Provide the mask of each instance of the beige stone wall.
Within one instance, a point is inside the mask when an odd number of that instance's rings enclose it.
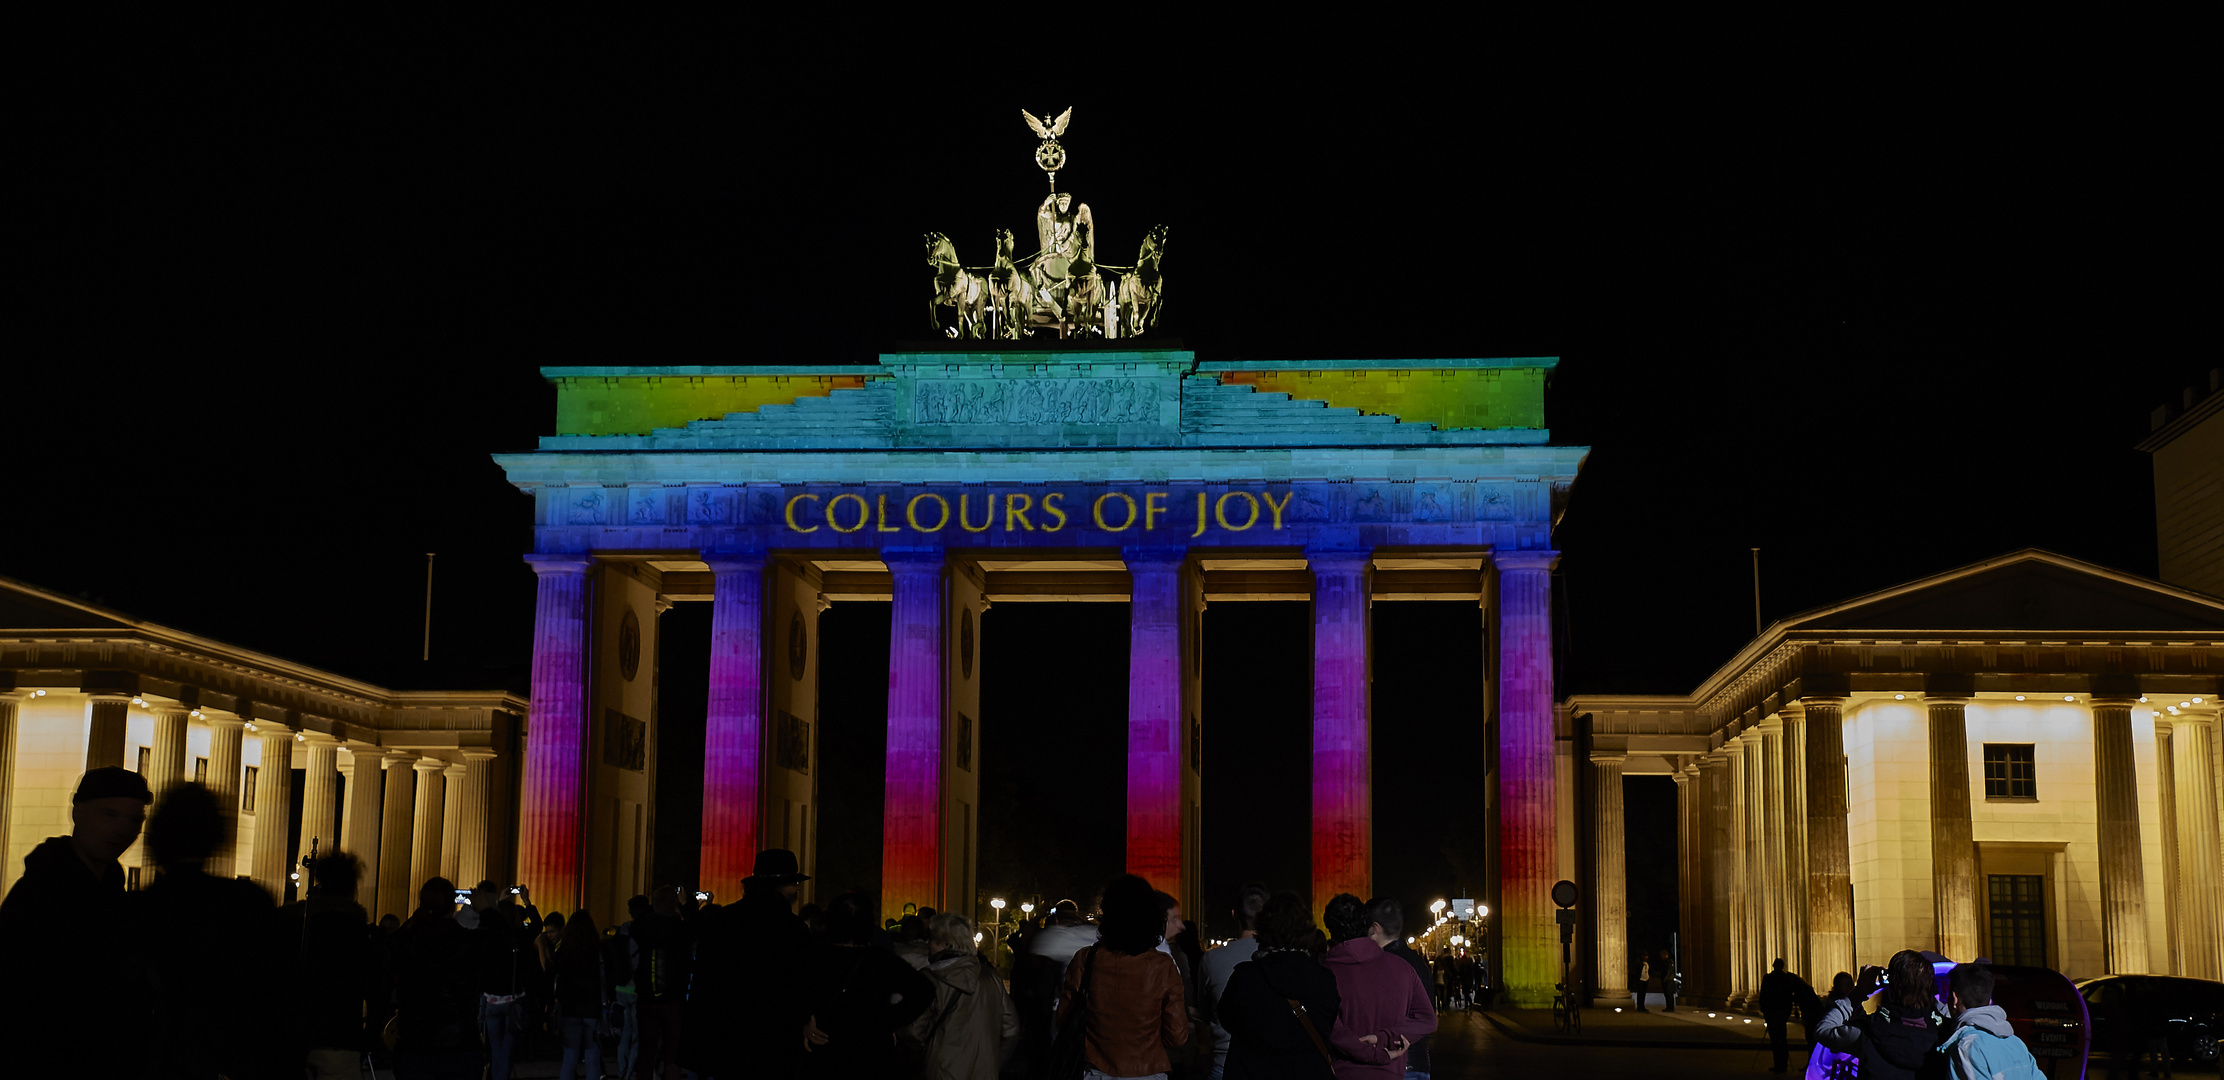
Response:
[[[82,774],[90,720],[89,700],[81,693],[54,691],[45,697],[27,699],[19,704],[15,768],[10,797],[4,866],[0,884],[10,888],[21,875],[23,859],[45,838],[66,834],[71,830],[69,810],[75,784]]]
[[[1936,934],[1931,878],[1927,721],[1924,705],[1912,695],[1902,702],[1886,699],[1849,702],[1845,712],[1844,739],[1848,764],[1848,841],[1854,897],[1856,958],[1859,963],[1882,963],[1899,948],[1933,948]]]
[[[2160,578],[2168,583],[2224,597],[2224,411],[2215,412],[2152,454],[2156,495]]]

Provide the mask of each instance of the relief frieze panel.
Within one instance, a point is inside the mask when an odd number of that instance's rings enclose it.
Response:
[[[1124,378],[1084,378],[1031,380],[925,380],[914,384],[909,419],[915,427],[978,424],[1016,425],[1157,423],[1160,419],[1160,388],[1163,380]]]

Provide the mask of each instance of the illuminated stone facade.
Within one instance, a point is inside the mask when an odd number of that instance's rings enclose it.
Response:
[[[1561,868],[1597,893],[1619,888],[1624,834],[1604,822],[1621,814],[1621,776],[1672,776],[1677,786],[1681,964],[1688,992],[1703,1003],[1751,1006],[1770,962],[1778,957],[1817,986],[1905,948],[2051,967],[2077,980],[2112,972],[2155,972],[2224,979],[2217,697],[2224,668],[2224,600],[2039,551],[2026,551],[1782,620],[1687,697],[1576,696],[1561,706],[1563,755],[1599,766],[1576,799],[1597,840]],[[1623,897],[1595,895],[1582,973],[1604,999],[1627,998],[1631,950],[1667,948],[1668,941],[1634,942],[1611,919]]]
[[[68,834],[74,785],[87,769],[111,764],[142,772],[158,797],[172,782],[196,780],[214,791],[233,832],[207,868],[212,875],[249,877],[283,900],[301,855],[343,849],[364,863],[358,899],[374,914],[409,914],[417,885],[437,872],[468,883],[489,876],[509,882],[524,699],[505,692],[395,691],[129,617],[21,583],[0,580],[0,890],[21,877],[24,856],[48,837]],[[151,882],[153,869],[139,843],[123,859],[130,880]]]
[[[1078,349],[897,353],[862,368],[672,367],[553,368],[560,428],[534,452],[498,456],[512,483],[532,496],[541,595],[519,871],[527,880],[571,883],[572,900],[606,916],[633,890],[622,845],[629,801],[650,798],[655,775],[614,770],[590,752],[623,716],[645,721],[652,763],[657,717],[612,659],[618,622],[632,619],[638,649],[653,656],[657,611],[673,602],[713,602],[712,704],[705,762],[703,886],[730,897],[758,847],[787,846],[814,868],[819,677],[871,677],[816,649],[817,613],[830,603],[883,599],[893,605],[886,773],[882,905],[975,909],[979,747],[1010,728],[980,712],[978,636],[992,605],[1042,600],[1131,602],[1127,866],[1199,910],[1203,610],[1215,601],[1310,600],[1313,611],[1313,900],[1371,889],[1370,605],[1384,599],[1474,599],[1485,624],[1491,690],[1459,724],[1496,732],[1505,766],[1504,899],[1489,897],[1506,934],[1505,978],[1519,999],[1546,1001],[1554,977],[1550,904],[1556,798],[1549,587],[1552,531],[1586,451],[1550,445],[1542,410],[1550,359],[1202,365],[1179,349]],[[1487,784],[1471,800],[1478,815],[1494,801]]]

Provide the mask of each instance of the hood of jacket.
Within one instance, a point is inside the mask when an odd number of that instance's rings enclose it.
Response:
[[[1383,957],[1385,951],[1369,937],[1358,937],[1330,946],[1323,962],[1329,965],[1354,965],[1375,962]]]
[[[931,961],[925,970],[931,977],[964,994],[975,994],[980,988],[982,966],[976,953],[969,951]]]
[[[1971,1028],[2002,1038],[2014,1037],[2013,1029],[2002,1007],[1997,1005],[1988,1005],[1964,1011],[1957,1020],[1957,1028]]]
[[[1928,1053],[1940,1043],[1943,1033],[1933,1014],[1898,1016],[1887,1006],[1870,1017],[1867,1029],[1867,1041],[1874,1054],[1885,1063],[1898,1068],[1912,1070],[1922,1066]]]

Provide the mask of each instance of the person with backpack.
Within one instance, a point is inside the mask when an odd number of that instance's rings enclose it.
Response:
[[[1974,964],[1960,964],[1949,975],[1949,1006],[1954,1016],[1954,1025],[1934,1052],[1945,1057],[1946,1073],[1953,1080],[2034,1080],[2041,1075],[2034,1056],[2024,1042],[2014,1034],[2004,1010],[1991,1002],[1996,979],[1988,968]]]
[[[1811,1037],[1829,1048],[1858,1057],[1861,1080],[1916,1080],[1933,1050],[1945,1039],[1947,1019],[1936,1002],[1934,973],[1929,961],[1919,952],[1905,950],[1894,955],[1885,969],[1865,967],[1853,997],[1836,1001]],[[1863,1012],[1862,1002],[1881,989],[1882,1001],[1873,1014]]]

